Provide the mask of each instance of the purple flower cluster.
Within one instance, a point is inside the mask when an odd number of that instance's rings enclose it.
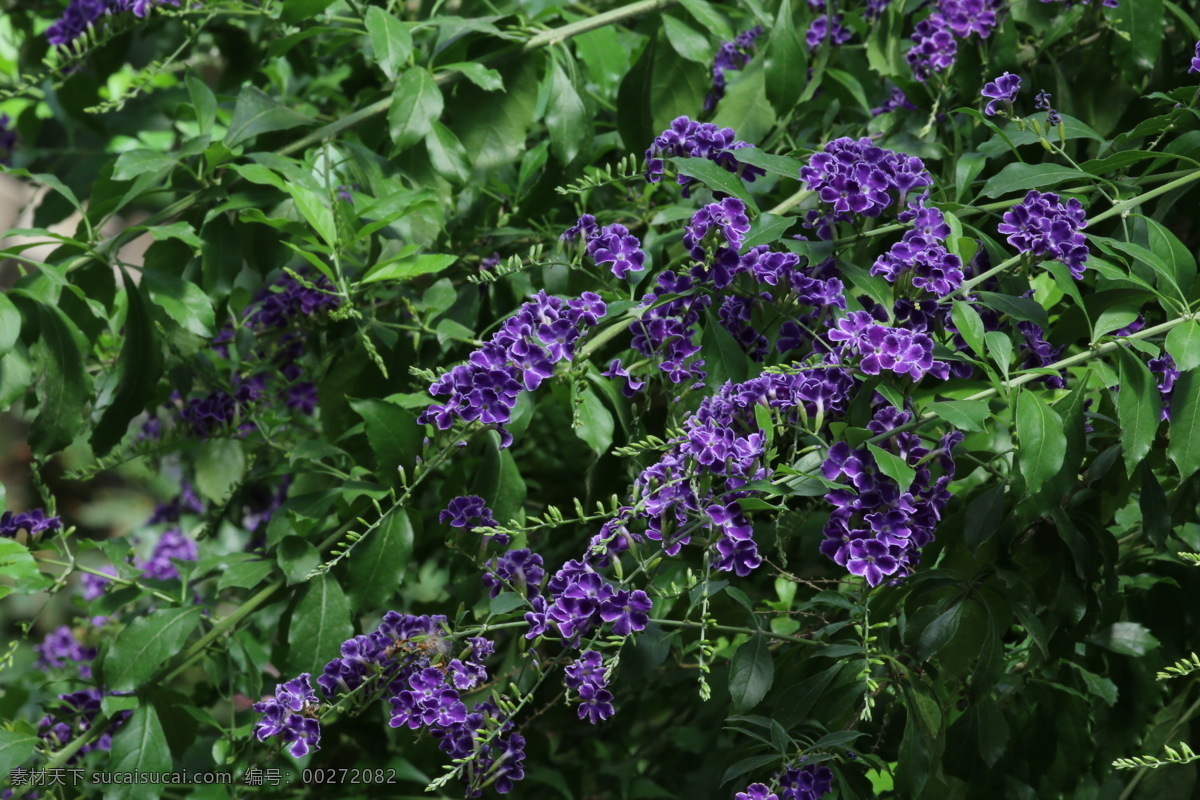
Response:
[[[246,322],[251,328],[263,331],[286,328],[293,322],[332,310],[340,305],[342,300],[329,280],[322,275],[313,277],[301,271],[301,275],[310,286],[305,285],[286,273],[277,278],[273,283],[259,291],[247,312]]]
[[[0,515],[0,537],[14,538],[20,530],[25,530],[32,536],[36,536],[46,532],[59,530],[62,526],[61,519],[57,516],[47,516],[43,509],[34,509],[24,512],[5,511]]]
[[[179,7],[179,0],[72,0],[59,19],[47,29],[46,35],[50,44],[57,47],[66,47],[82,36],[103,17],[108,17],[125,12],[131,12],[138,18],[145,18],[152,7],[166,3]]]
[[[476,495],[467,495],[453,498],[446,507],[439,513],[439,522],[472,531],[477,527],[493,527],[497,525],[490,508],[486,506],[483,498]],[[511,538],[507,533],[489,534],[485,537],[500,545],[507,545]]]
[[[11,127],[13,120],[6,114],[0,114],[0,165],[11,166],[12,162],[12,157],[16,148],[16,132]]]
[[[742,488],[751,480],[770,478],[771,471],[764,462],[766,439],[756,420],[755,407],[761,405],[771,409],[783,425],[801,425],[801,419],[841,413],[855,382],[849,373],[838,367],[817,367],[794,375],[766,374],[740,384],[727,383],[716,394],[703,400],[696,412],[685,420],[682,433],[657,462],[644,470],[635,481],[635,495],[641,499],[646,538],[661,542],[665,553],[674,556],[697,532],[709,535],[717,569],[746,576],[761,564],[751,526],[737,501],[754,494]],[[624,542],[622,537],[612,534],[614,543]],[[612,531],[625,529],[622,520]],[[712,478],[701,483],[698,477]]]
[[[168,502],[158,505],[145,523],[149,525],[178,522],[184,513],[195,514],[200,514],[204,512],[204,505],[189,482],[183,481],[181,485],[180,494]]]
[[[986,83],[981,91],[981,95],[986,98],[990,98],[984,109],[984,113],[989,116],[996,116],[1002,108],[1011,113],[1013,102],[1016,98],[1022,82],[1019,76],[1006,72],[994,80]]]
[[[539,595],[542,581],[545,575],[542,557],[528,549],[514,549],[492,559],[489,563],[489,571],[483,575],[482,584],[490,589],[490,596],[495,597],[508,586],[521,594],[531,598]]]
[[[622,393],[626,398],[631,399],[637,395],[645,386],[645,382],[634,378],[624,366],[620,358],[611,360],[609,367],[600,372],[603,376],[624,379],[621,389]]]
[[[591,724],[595,724],[612,716],[616,712],[612,703],[613,695],[607,688],[606,670],[600,653],[592,650],[583,651],[580,658],[565,668],[564,682],[567,687],[577,692],[580,700],[578,715],[580,719],[587,719]]]
[[[944,436],[934,450],[925,447],[918,435],[912,432],[894,433],[880,445],[913,468],[916,476],[903,493],[898,484],[880,470],[873,455],[867,448],[853,449],[844,441],[832,446],[821,468],[826,480],[846,479],[849,487],[830,491],[824,498],[835,507],[824,529],[825,538],[820,548],[823,553],[854,574],[863,576],[871,586],[877,586],[886,576],[907,577],[918,562],[921,548],[933,540],[935,528],[950,497],[946,487],[955,472],[951,449],[965,438],[960,432],[952,431]],[[883,405],[875,413],[867,428],[877,435],[886,434],[910,421],[911,413]],[[925,460],[935,456],[944,475],[935,481]]]
[[[712,68],[712,88],[706,97],[704,103],[704,111],[710,113],[715,110],[717,105],[724,95],[727,81],[725,74],[727,70],[742,70],[751,59],[751,51],[757,38],[762,32],[762,26],[755,27],[738,33],[733,42],[723,42],[716,54]]]
[[[828,333],[828,338],[838,344],[831,356],[836,363],[848,365],[857,360],[858,369],[868,375],[877,375],[885,369],[900,375],[908,375],[915,383],[929,373],[942,380],[949,377],[949,366],[944,362],[933,359],[933,340],[928,334],[903,328],[893,328],[879,324],[868,311],[853,311],[842,317]]]
[[[566,643],[577,644],[583,635],[603,624],[610,624],[614,635],[623,636],[645,629],[652,604],[645,591],[618,589],[604,579],[593,567],[608,564],[607,553],[603,557],[569,561],[548,582],[545,595],[534,597],[531,602],[533,610],[524,615],[530,626],[525,638],[558,634]]]
[[[539,292],[515,314],[508,318],[488,342],[471,354],[467,363],[456,367],[430,385],[429,393],[433,396],[449,395],[448,402],[430,405],[417,420],[421,423],[431,423],[441,430],[448,430],[458,420],[495,425],[500,431],[505,447],[512,439],[503,426],[508,422],[521,390],[535,391],[552,374],[556,363],[573,359],[576,342],[606,314],[606,305],[596,293],[586,292],[577,299],[566,301],[546,294],[544,290]]]
[[[97,648],[84,646],[76,637],[71,628],[67,626],[60,626],[46,636],[42,643],[33,648],[38,657],[36,666],[41,669],[62,668],[70,664],[77,664],[80,676],[88,679],[92,676],[90,662],[96,658]]]
[[[597,266],[611,264],[611,271],[618,279],[625,279],[629,272],[639,272],[643,270],[646,254],[641,248],[641,241],[630,233],[623,225],[615,224],[600,228],[591,214],[584,214],[575,225],[566,231],[560,238],[566,241],[573,241],[578,235],[583,234],[587,251]]]
[[[782,775],[775,775],[780,787],[778,793],[772,792],[768,786],[762,783],[754,783],[735,795],[735,800],[819,800],[832,790],[833,773],[829,768],[813,764],[805,766],[793,766],[785,770]]]
[[[139,562],[138,566],[143,572],[144,576],[151,579],[165,581],[179,578],[179,572],[172,559],[180,561],[195,561],[198,557],[198,548],[195,541],[187,537],[177,527],[165,530],[153,549],[150,559]]]
[[[833,239],[833,222],[852,220],[856,216],[877,217],[894,204],[904,204],[909,191],[932,185],[932,178],[919,158],[878,147],[865,137],[858,140],[844,137],[828,142],[823,151],[812,155],[807,165],[800,170],[801,179],[809,190],[816,192],[827,213],[810,212],[808,224],[816,229],[820,239]]]
[[[57,750],[78,736],[88,731],[101,711],[101,704],[104,696],[115,693],[103,692],[95,687],[57,696],[61,705],[43,717],[39,724],[39,736],[52,750]],[[88,753],[94,751],[110,751],[113,733],[120,728],[131,715],[130,711],[123,711],[116,716],[112,725],[100,736],[79,748],[66,763],[74,763]]]
[[[964,279],[962,260],[947,250],[944,244],[951,231],[941,210],[925,205],[923,201],[913,206],[913,228],[905,233],[899,241],[877,259],[870,271],[872,275],[881,275],[893,284],[905,274],[910,274],[912,285],[940,298],[952,293],[960,287]]]
[[[647,181],[654,184],[660,181],[664,171],[664,159],[672,157],[687,157],[706,158],[750,183],[758,177],[765,175],[765,170],[738,162],[732,151],[754,146],[737,139],[733,128],[720,128],[714,124],[694,121],[684,115],[672,121],[669,127],[659,135],[645,152]],[[690,185],[693,179],[689,176],[679,175],[676,182],[684,188],[681,193],[684,198],[690,197]]]
[[[110,579],[90,573],[83,573],[80,580],[82,589],[82,596],[85,601],[93,600],[101,596],[104,592],[107,585],[111,582]],[[98,571],[106,573],[111,576],[116,577],[116,570],[110,566],[106,565],[99,568]]]
[[[1063,348],[1053,346],[1045,340],[1043,330],[1035,323],[1027,321],[1020,321],[1015,325],[1025,341],[1018,357],[1024,369],[1044,368],[1059,360]],[[1035,379],[1052,389],[1060,389],[1066,386],[1063,375],[1048,374]]]
[[[711,230],[719,234],[717,248],[726,247],[735,254],[740,248],[750,228],[750,224],[744,203],[736,198],[728,197],[720,201],[708,204],[694,214],[685,229],[683,243],[695,260],[705,261],[705,249],[702,242]]]
[[[1191,60],[1188,72],[1189,74],[1200,73],[1200,40],[1195,44],[1194,54]],[[1,123],[0,127],[4,127]]]
[[[461,764],[469,796],[478,797],[483,786],[490,785],[505,794],[523,777],[524,740],[494,704],[484,700],[469,710],[461,693],[478,688],[489,679],[483,661],[494,652],[494,643],[483,637],[468,638],[457,657],[454,652],[455,642],[444,634],[445,616],[413,616],[388,611],[376,631],[351,638],[341,645],[341,655],[327,664],[316,682],[330,702],[375,678],[390,696],[390,726],[425,729],[440,741],[439,748]],[[277,688],[275,698],[256,705],[254,710],[265,715],[256,727],[259,741],[278,734],[293,745],[289,751],[298,758],[318,748],[320,701],[309,685],[309,675],[305,674]]]
[[[1057,259],[1069,268],[1071,275],[1077,280],[1082,278],[1089,252],[1085,236],[1079,231],[1087,225],[1085,212],[1079,200],[1072,198],[1064,205],[1057,194],[1030,190],[1022,203],[1016,205],[1003,215],[1003,222],[997,226],[998,233],[1007,234],[1007,241],[1020,252]]]
[[[998,23],[999,0],[938,0],[934,11],[930,16],[918,23],[911,38],[915,45],[905,55],[918,81],[925,82],[931,75],[948,69],[955,61],[957,50],[957,39],[967,39],[975,34],[986,40]]]
[[[870,112],[873,117],[899,109],[916,110],[917,107],[908,100],[906,94],[899,87],[893,87],[888,97],[880,106],[870,109]]]
[[[854,33],[842,25],[842,15],[827,13],[815,16],[806,32],[805,40],[807,48],[810,54],[826,41],[835,46],[843,44],[851,39]]]
[[[1170,410],[1174,386],[1181,374],[1173,358],[1169,353],[1163,352],[1159,357],[1149,360],[1148,365],[1150,369],[1156,376],[1158,387],[1162,400],[1162,406],[1161,419],[1165,421],[1170,419]]]
[[[320,726],[316,716],[319,701],[310,684],[310,673],[303,673],[298,677],[277,686],[274,696],[270,699],[254,704],[253,711],[264,715],[254,728],[259,742],[278,734],[289,746],[288,751],[293,757],[300,758],[319,750]]]
[[[1039,110],[1043,110],[1047,112],[1047,124],[1055,127],[1063,121],[1058,111],[1051,106],[1051,94],[1044,90],[1040,90],[1035,98],[1035,109]]]

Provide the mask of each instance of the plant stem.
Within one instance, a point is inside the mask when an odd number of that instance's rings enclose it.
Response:
[[[794,636],[774,633],[766,630],[758,630],[742,627],[706,624],[692,621],[653,618],[649,621],[664,627],[669,627],[693,629],[704,629],[729,633],[755,635],[760,634],[765,637],[804,645],[813,646],[823,644],[815,640],[807,639]]]

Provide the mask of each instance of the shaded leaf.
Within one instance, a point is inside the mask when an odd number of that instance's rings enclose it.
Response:
[[[757,634],[741,645],[733,657],[730,670],[729,687],[735,709],[742,711],[749,710],[759,703],[770,689],[774,675],[774,664],[765,636]]]

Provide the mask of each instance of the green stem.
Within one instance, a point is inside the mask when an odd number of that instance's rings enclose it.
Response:
[[[648,621],[664,627],[670,627],[692,629],[704,629],[729,633],[753,635],[760,634],[768,638],[811,646],[823,644],[815,640],[807,639],[794,636],[774,633],[766,630],[758,630],[742,627],[706,624],[692,621],[653,618]]]

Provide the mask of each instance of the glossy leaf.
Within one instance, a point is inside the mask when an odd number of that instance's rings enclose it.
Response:
[[[772,684],[774,677],[774,663],[765,636],[757,634],[741,645],[731,661],[729,687],[735,710],[745,711],[755,707],[765,696]]]
[[[1023,389],[1018,396],[1016,415],[1016,429],[1019,440],[1018,461],[1030,495],[1036,494],[1043,484],[1061,468],[1066,453],[1066,438],[1060,416],[1033,391]]]

